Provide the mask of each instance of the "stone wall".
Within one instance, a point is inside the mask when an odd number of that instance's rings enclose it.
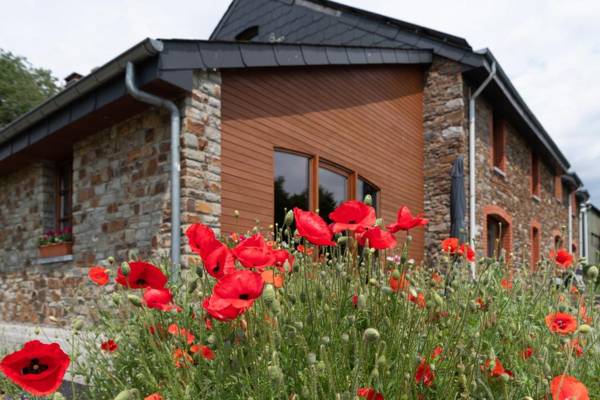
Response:
[[[166,110],[150,109],[102,131],[81,135],[86,137],[73,145],[73,230],[74,242],[72,260],[40,264],[38,253],[38,239],[46,229],[52,229],[54,185],[53,164],[41,161],[19,171],[0,177],[0,224],[3,228],[0,232],[0,321],[48,324],[50,316],[57,318],[59,326],[78,314],[89,317],[99,289],[88,282],[87,267],[103,263],[111,255],[120,261],[132,258],[155,259],[170,254],[170,116]],[[195,221],[206,223],[218,230],[220,213],[220,77],[218,73],[198,73],[195,77],[195,90],[179,102],[182,113],[181,156],[182,230]],[[190,253],[185,238],[181,238],[184,256]]]
[[[468,162],[467,158],[468,140],[468,131],[466,121],[466,110],[468,106],[464,93],[465,88],[460,66],[456,63],[442,58],[434,57],[433,63],[426,73],[426,78],[424,90],[424,113],[425,159],[424,163],[425,175],[425,196],[424,213],[430,221],[425,232],[425,248],[426,262],[432,262],[438,252],[441,241],[449,235],[450,227],[450,175],[453,163],[459,154],[465,156],[465,176],[468,176]],[[465,188],[468,194],[468,184]]]

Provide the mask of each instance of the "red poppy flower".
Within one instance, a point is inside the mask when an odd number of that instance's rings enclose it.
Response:
[[[487,310],[488,305],[485,302],[481,297],[480,297],[476,299],[475,302],[479,307],[482,310]]]
[[[444,252],[453,254],[457,252],[459,248],[459,239],[457,238],[448,238],[442,241],[442,249]]]
[[[263,278],[264,282],[264,283],[268,283],[273,285],[275,288],[279,288],[283,287],[284,279],[283,275],[279,274],[276,274],[275,271],[271,270],[266,270],[261,272],[261,277]]]
[[[245,268],[257,268],[261,269],[275,264],[276,259],[271,248],[267,246],[262,235],[256,234],[251,237],[244,240],[237,245],[232,251],[234,255]]]
[[[112,353],[113,352],[117,350],[118,346],[116,342],[112,339],[109,339],[109,340],[102,343],[101,345],[101,349],[104,351]]]
[[[580,344],[578,339],[571,339],[571,341],[569,343],[570,348],[572,348],[572,349],[577,357],[578,357],[582,356],[584,352],[583,348]]]
[[[215,240],[206,246],[206,255],[202,258],[205,270],[212,276],[219,280],[235,270],[235,264],[234,257],[230,249],[224,244],[215,239]]]
[[[272,250],[275,257],[275,266],[282,272],[291,272],[295,261],[295,257],[286,250],[282,249]],[[286,260],[289,265],[289,271],[285,271],[284,267]]]
[[[460,256],[465,256],[468,261],[471,262],[475,261],[475,252],[468,244],[464,243],[459,248],[457,252],[457,254],[462,255]]]
[[[440,284],[443,282],[443,278],[439,273],[435,272],[433,272],[431,278],[435,283]]]
[[[425,308],[426,306],[426,302],[424,294],[422,292],[418,292],[417,296],[413,296],[413,295],[409,293],[408,296],[408,300],[412,302],[418,306],[420,308]]]
[[[363,387],[364,388],[359,388],[357,392],[358,397],[365,398],[368,400],[384,400],[384,396],[380,393],[375,391],[373,388],[369,388]]]
[[[389,280],[389,284],[391,288],[394,292],[398,292],[400,290],[404,290],[408,288],[410,284],[408,280],[406,278],[406,274],[402,272],[401,277],[397,279],[392,276]]]
[[[559,375],[550,381],[550,387],[552,395],[552,400],[589,400],[589,395],[586,386],[575,378],[568,375]]]
[[[407,231],[416,227],[426,225],[428,222],[428,220],[423,218],[419,215],[413,217],[408,207],[402,206],[398,211],[397,216],[397,220],[394,224],[387,225],[387,230],[393,233],[403,230]]]
[[[485,368],[489,373],[491,377],[499,377],[505,374],[511,377],[513,376],[513,374],[510,370],[506,370],[503,366],[501,362],[497,357],[494,362],[494,367],[490,369],[491,364],[491,360],[486,360],[485,364]]]
[[[511,279],[503,278],[500,283],[503,288],[507,290],[511,290],[513,287],[513,283]]]
[[[300,236],[305,238],[311,243],[316,245],[333,246],[336,244],[332,239],[332,232],[323,219],[315,213],[310,211],[304,211],[298,208],[293,208],[295,224]]]
[[[150,288],[146,288],[143,296],[144,304],[149,308],[155,309],[163,311],[170,311],[172,310],[181,311],[181,308],[173,304],[172,301],[173,296],[171,292],[168,288],[156,289]]]
[[[428,387],[432,385],[434,380],[435,376],[425,358],[421,358],[421,361],[415,373],[415,380],[417,384],[421,383],[425,386]]]
[[[200,353],[203,358],[207,360],[212,360],[216,357],[215,356],[214,352],[208,346],[204,345],[192,345],[190,348],[190,352],[194,354],[199,353]]]
[[[331,226],[334,233],[338,233],[347,230],[354,231],[360,228],[366,229],[371,227],[375,224],[376,218],[376,214],[374,208],[358,200],[350,200],[344,202],[328,215],[333,222]]]
[[[91,280],[97,284],[101,286],[103,286],[107,284],[109,280],[109,276],[106,269],[102,267],[98,266],[93,266],[95,267],[91,267],[88,271],[88,275]]]
[[[577,327],[577,322],[576,318],[571,315],[567,313],[559,312],[549,314],[545,317],[545,321],[548,328],[551,332],[556,333],[560,335],[567,335],[572,333],[576,331]]]
[[[358,242],[361,246],[365,246],[368,239],[368,247],[376,249],[381,250],[394,248],[397,244],[396,240],[392,234],[388,232],[383,230],[379,227],[374,227],[376,228],[371,228],[361,233],[358,237]]]
[[[530,347],[528,347],[522,351],[521,354],[522,358],[525,360],[526,360],[532,357],[534,352],[532,348]]]
[[[0,362],[0,371],[4,373],[6,377],[27,392],[35,396],[45,396],[55,392],[60,387],[65,373],[70,363],[70,358],[56,343],[48,344],[44,344],[37,340],[33,340],[24,344],[23,348],[4,357]]]
[[[204,259],[214,248],[211,247],[216,240],[215,234],[211,228],[203,224],[192,224],[186,231],[186,235],[190,246],[193,251],[198,254]]]
[[[130,271],[127,276],[123,275],[121,266],[118,269],[118,274],[116,280],[116,282],[122,285],[133,289],[151,287],[151,288],[160,289],[164,287],[168,280],[159,268],[147,262],[129,261]]]
[[[170,325],[169,326],[167,330],[171,335],[176,336],[180,336],[184,337],[187,343],[188,344],[192,344],[195,338],[195,337],[191,332],[184,328],[180,328],[177,324],[174,323]]]
[[[550,253],[550,258],[554,260],[558,265],[564,269],[565,269],[571,266],[573,262],[573,255],[563,248],[556,250],[556,253],[553,249]]]
[[[215,318],[224,321],[234,319],[250,308],[255,300],[262,295],[264,283],[262,276],[258,273],[247,270],[240,270],[227,275],[214,286],[212,295],[204,301],[203,306],[208,313]]]
[[[432,361],[436,359],[438,357],[443,353],[443,348],[440,346],[436,346],[433,351],[431,355],[431,359]]]
[[[154,393],[150,395],[145,397],[144,400],[163,400],[163,397],[158,393]]]
[[[185,350],[178,348],[176,349],[175,349],[172,355],[174,363],[177,369],[178,368],[182,368],[187,367],[194,364],[194,362],[192,356]]]
[[[357,307],[358,301],[358,294],[357,296],[356,294],[352,296],[352,302],[355,307]]]

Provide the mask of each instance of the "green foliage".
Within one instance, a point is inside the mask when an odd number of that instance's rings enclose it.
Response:
[[[25,57],[18,56],[0,49],[0,128],[10,122],[59,91],[59,87],[56,78],[52,76],[51,71],[43,68],[34,68]]]

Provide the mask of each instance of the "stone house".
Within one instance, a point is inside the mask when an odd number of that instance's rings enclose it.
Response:
[[[118,258],[175,256],[185,265],[192,256],[185,243],[178,244],[182,230],[195,221],[210,224],[223,235],[248,230],[259,221],[264,229],[282,217],[282,209],[295,205],[318,210],[324,215],[343,200],[373,195],[379,216],[390,222],[401,204],[431,219],[426,229],[415,230],[411,256],[429,263],[450,228],[450,169],[459,155],[465,159],[465,187],[470,215],[464,223],[480,254],[494,256],[502,246],[512,261],[530,269],[556,242],[573,248],[578,241],[578,205],[586,201],[581,182],[555,143],[530,111],[490,51],[474,51],[464,39],[324,0],[234,0],[209,40],[144,40],[88,75],[69,82],[63,91],[0,130],[0,321],[46,323],[48,318],[87,313],[87,302],[95,296],[94,288],[83,288],[88,267],[112,256]],[[47,230],[72,228],[73,248],[55,257],[40,257],[38,240]]]

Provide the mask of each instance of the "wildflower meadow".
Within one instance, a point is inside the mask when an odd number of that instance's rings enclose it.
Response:
[[[328,216],[331,225],[314,212],[297,209],[288,211],[283,226],[255,228],[250,232],[217,238],[211,228],[197,223],[186,231],[187,242],[202,261],[184,270],[174,269],[168,260],[108,260],[105,265],[89,267],[89,285],[102,285],[105,295],[97,299],[92,321],[73,320],[73,351],[69,354],[57,344],[29,341],[11,353],[6,353],[0,364],[0,392],[11,398],[64,398],[58,391],[66,372],[84,385],[74,391],[74,399],[122,400],[199,399],[348,399],[387,400],[422,399],[523,399],[582,400],[600,398],[600,349],[595,324],[598,312],[595,302],[599,268],[582,264],[564,249],[556,248],[535,266],[516,263],[511,255],[501,252],[492,258],[481,257],[455,237],[442,241],[434,266],[425,266],[408,258],[412,230],[421,229],[428,221],[401,206],[397,220],[386,225],[377,218],[369,198],[344,202]],[[583,269],[583,285],[575,279],[575,269]]]

